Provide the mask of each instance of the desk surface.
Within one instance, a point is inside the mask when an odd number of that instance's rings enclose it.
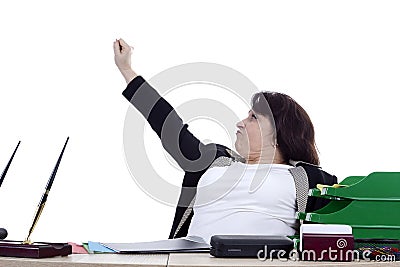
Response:
[[[225,266],[223,267],[234,266],[234,267],[243,266],[247,267],[254,266],[323,266],[369,266],[367,267],[376,266],[383,266],[387,265],[392,266],[400,266],[400,262],[396,263],[372,262],[318,262],[296,261],[280,261],[276,259],[272,260],[261,261],[257,259],[250,259],[216,258],[211,256],[207,253],[182,253],[180,254],[170,254],[168,261],[168,266],[181,267],[195,267],[218,266]]]
[[[256,259],[229,259],[215,258],[206,253],[182,253],[178,254],[129,255],[107,254],[77,254],[66,257],[59,257],[44,259],[36,259],[8,258],[4,257],[0,258],[0,267],[46,267],[55,266],[64,267],[68,266],[87,267],[110,267],[133,266],[160,266],[191,267],[222,266],[226,267],[231,266],[308,266],[358,266],[400,266],[400,262],[395,263],[375,262],[318,262],[280,261],[276,260],[272,261],[269,260],[263,261]]]
[[[74,254],[66,257],[57,257],[42,259],[12,258],[4,257],[0,257],[0,267],[55,267],[53,266],[62,267],[70,266],[85,267],[92,267],[90,266],[98,267],[102,266],[107,267],[136,266],[157,266],[163,267],[167,266],[169,254],[129,255],[107,254]]]

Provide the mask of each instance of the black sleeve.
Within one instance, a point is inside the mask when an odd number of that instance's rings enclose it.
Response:
[[[337,177],[328,173],[317,167],[309,165],[301,165],[305,170],[307,174],[308,178],[309,186],[310,189],[316,188],[316,184],[332,185],[337,183]],[[323,207],[327,205],[330,201],[330,200],[322,198],[311,196],[309,196],[308,199],[306,208],[306,212],[312,212],[322,208]]]
[[[166,150],[175,160],[184,171],[194,172],[203,170],[209,166],[214,158],[211,152],[217,149],[209,149],[216,144],[205,145],[188,130],[188,124],[183,124],[182,120],[170,104],[141,76],[136,76],[129,84],[122,94],[145,118],[161,140],[163,146]]]

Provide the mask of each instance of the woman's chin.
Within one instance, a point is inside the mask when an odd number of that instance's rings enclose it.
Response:
[[[235,146],[235,150],[238,151],[240,147],[239,148],[238,141],[239,140],[236,140],[234,146]]]
[[[235,149],[238,154],[241,155],[241,146],[240,145],[236,140],[235,145]]]

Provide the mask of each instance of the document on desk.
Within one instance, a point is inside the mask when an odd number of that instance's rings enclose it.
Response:
[[[156,241],[147,242],[131,243],[101,243],[106,247],[110,248],[118,253],[129,254],[134,254],[167,253],[174,253],[197,252],[210,252],[210,245],[195,238],[190,237],[188,238],[184,238],[172,239]]]

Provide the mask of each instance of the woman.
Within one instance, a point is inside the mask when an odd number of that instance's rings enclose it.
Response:
[[[188,236],[198,236],[209,242],[212,235],[219,234],[289,235],[295,234],[299,228],[295,218],[296,206],[296,187],[290,170],[294,167],[289,164],[294,161],[307,162],[307,168],[312,167],[314,180],[309,181],[310,187],[319,182],[331,185],[335,180],[331,177],[314,166],[319,164],[314,138],[314,130],[311,120],[303,108],[287,95],[270,92],[263,92],[253,95],[252,108],[245,119],[237,123],[238,130],[235,145],[237,153],[220,144],[203,144],[187,129],[188,125],[183,123],[180,117],[166,100],[159,95],[155,89],[131,69],[131,48],[123,39],[114,41],[115,62],[128,85],[123,94],[147,120],[161,140],[163,146],[171,155],[185,172],[181,193],[170,235],[170,238]],[[314,203],[307,201],[308,210],[316,209],[327,203]]]

